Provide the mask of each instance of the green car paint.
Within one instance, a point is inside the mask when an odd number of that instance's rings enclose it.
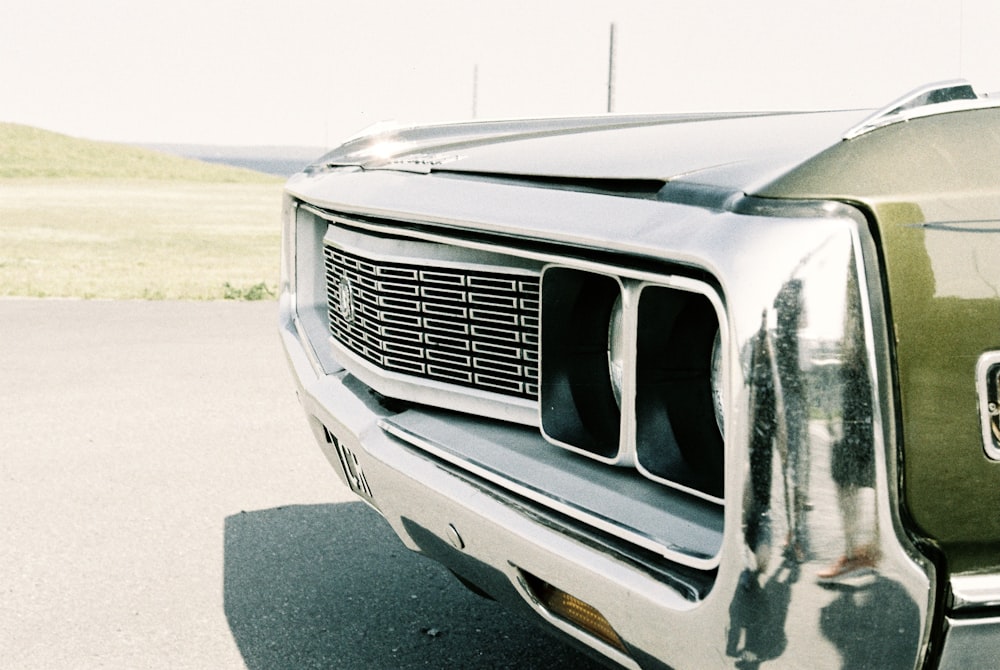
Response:
[[[1000,349],[1000,109],[988,108],[909,119],[838,143],[761,189],[756,195],[777,198],[823,198],[855,203],[867,212],[879,241],[894,341],[894,360],[899,399],[899,440],[901,491],[912,532],[927,542],[940,548],[952,574],[996,570],[1000,565],[1000,464],[985,455],[976,389],[976,363],[984,352]]]

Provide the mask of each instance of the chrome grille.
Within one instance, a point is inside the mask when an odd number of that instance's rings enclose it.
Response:
[[[330,332],[340,344],[363,359],[387,371],[532,400],[538,398],[539,278],[537,274],[496,272],[467,267],[428,266],[402,262],[369,259],[328,244],[324,247]]]

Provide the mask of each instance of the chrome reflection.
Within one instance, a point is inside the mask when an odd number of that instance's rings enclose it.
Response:
[[[756,329],[742,344],[748,416],[742,522],[745,562],[728,609],[730,621],[726,651],[737,667],[757,667],[792,652],[787,647],[811,626],[814,643],[834,647],[841,658],[819,666],[857,667],[875,662],[878,667],[914,668],[929,595],[913,577],[910,559],[883,527],[894,525],[890,512],[888,480],[881,456],[885,451],[873,330],[863,278],[864,269],[855,241],[836,234],[807,253],[775,291],[760,304]]]
[[[982,354],[977,362],[976,377],[984,450],[987,456],[993,460],[1000,460],[1000,352],[993,351]]]

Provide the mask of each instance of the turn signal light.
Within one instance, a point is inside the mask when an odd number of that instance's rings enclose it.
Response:
[[[610,623],[596,608],[581,600],[536,577],[523,573],[526,583],[535,599],[553,614],[579,627],[622,652],[628,653],[626,647]]]

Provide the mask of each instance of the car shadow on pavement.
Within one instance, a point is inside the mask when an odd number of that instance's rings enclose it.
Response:
[[[599,667],[588,657],[506,611],[499,605],[468,592],[442,566],[408,551],[378,514],[362,503],[289,506],[235,514],[225,519],[224,607],[229,626],[249,670],[412,668],[567,668],[582,669]]]

